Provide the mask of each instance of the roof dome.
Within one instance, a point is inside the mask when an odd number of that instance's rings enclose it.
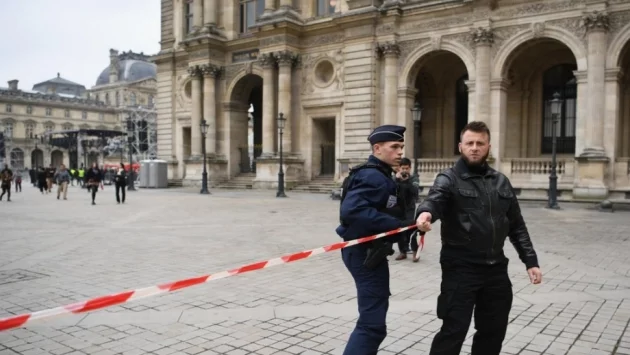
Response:
[[[148,56],[131,52],[126,53],[124,52],[118,56],[117,64],[118,72],[118,82],[131,82],[143,79],[156,77],[156,65],[148,61]],[[111,64],[101,72],[96,81],[96,86],[108,84],[110,83],[110,76]]]

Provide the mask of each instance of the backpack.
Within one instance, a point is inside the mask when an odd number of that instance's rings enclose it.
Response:
[[[378,170],[386,176],[386,177],[391,178],[391,174],[380,165],[367,162],[360,164],[351,168],[347,177],[343,181],[341,186],[340,209],[340,216],[341,214],[341,205],[347,194],[348,188],[356,172],[363,169],[368,168],[374,168]],[[340,221],[341,223],[341,216]]]

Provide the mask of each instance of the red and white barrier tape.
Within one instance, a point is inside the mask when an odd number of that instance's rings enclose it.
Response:
[[[280,257],[250,264],[235,269],[159,285],[124,292],[95,298],[89,300],[51,309],[0,319],[0,331],[21,327],[42,320],[64,315],[83,313],[129,302],[139,299],[166,293],[212,281],[270,267],[309,258],[313,256],[382,238],[390,236],[409,230],[415,229],[416,225],[413,225],[354,240],[341,242],[318,248],[287,255]]]

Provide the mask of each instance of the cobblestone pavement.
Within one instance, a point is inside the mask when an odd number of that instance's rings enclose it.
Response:
[[[181,189],[129,191],[127,204],[117,206],[111,186],[98,193],[96,206],[91,206],[88,192],[71,186],[67,202],[39,192],[25,182],[24,193],[14,194],[12,203],[0,202],[0,317],[41,310],[97,296],[220,271],[247,263],[340,241],[334,233],[339,204],[325,196],[289,192],[289,199],[276,199],[273,191],[217,192],[203,197],[194,191]],[[357,316],[354,284],[336,251],[303,261],[212,282],[180,291],[82,315],[67,316],[28,327],[0,333],[0,355],[15,354],[159,354],[340,354]],[[629,212],[604,213],[568,206],[557,212],[529,205],[522,207],[544,271],[543,285],[529,285],[524,268],[509,243],[505,247],[511,259],[510,270],[516,296],[503,354],[630,354],[630,252]],[[436,318],[435,307],[440,285],[438,232],[430,232],[420,263],[390,261],[392,297],[388,321],[388,335],[379,354],[425,354],[441,322]],[[462,354],[470,352],[472,326]]]

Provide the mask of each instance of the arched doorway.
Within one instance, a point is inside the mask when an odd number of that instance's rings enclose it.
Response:
[[[630,166],[630,42],[627,42],[624,47],[621,53],[618,66],[621,68],[624,74],[619,84],[619,122],[617,132],[617,143],[616,148],[617,152],[617,156],[629,166]]]
[[[10,167],[13,169],[18,169],[20,170],[24,169],[25,165],[24,158],[24,152],[22,149],[18,148],[13,148],[10,153]]]
[[[45,167],[44,166],[44,155],[42,150],[40,149],[36,149],[32,151],[31,156],[31,168]]]
[[[520,132],[506,139],[502,156],[512,158],[535,158],[550,154],[552,149],[552,129],[553,121],[548,103],[556,92],[560,94],[564,104],[561,116],[557,126],[556,136],[557,140],[557,153],[571,160],[576,151],[577,113],[577,80],[574,73],[577,69],[576,58],[568,46],[555,39],[542,38],[524,42],[511,53],[506,62],[505,77],[509,83],[507,90],[506,127],[517,127]]]
[[[419,103],[422,108],[421,131],[419,157],[427,159],[454,160],[458,152],[459,133],[468,120],[468,92],[466,82],[468,78],[468,73],[465,63],[454,53],[442,50],[429,53],[418,62],[415,67],[416,78],[414,87],[417,91],[415,101]],[[420,171],[429,172],[434,169],[429,166],[421,166]],[[436,169],[441,169],[442,165],[435,161],[430,162]]]
[[[63,158],[64,160],[63,152],[59,150],[53,150],[51,154],[51,162],[52,166],[56,168],[63,164]]]
[[[251,174],[256,172],[256,168],[255,159],[261,155],[263,138],[262,131],[263,105],[263,81],[261,77],[255,74],[245,74],[235,85],[230,98],[232,104],[229,121],[230,129],[229,143],[230,147],[230,162],[232,175],[239,174]],[[267,137],[267,139],[274,139],[274,137]]]

